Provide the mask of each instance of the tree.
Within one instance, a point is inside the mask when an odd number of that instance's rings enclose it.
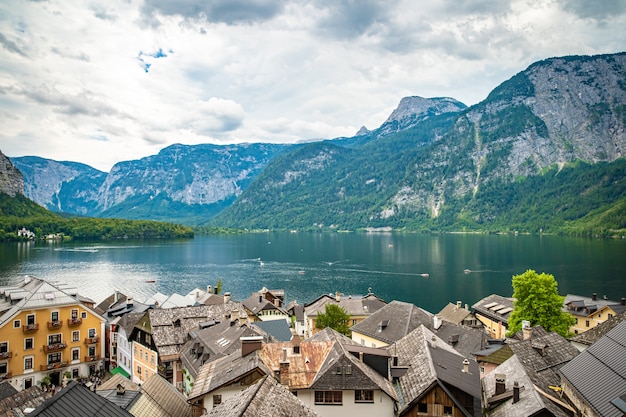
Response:
[[[575,323],[575,319],[562,310],[564,298],[558,294],[558,285],[553,275],[544,273],[538,274],[533,270],[528,270],[524,273],[512,277],[514,308],[509,318],[508,335],[512,334],[522,329],[522,319],[530,322],[531,326],[540,325],[548,331],[554,331],[566,338],[569,334],[569,328]]]
[[[221,294],[222,290],[222,286],[223,286],[221,278],[218,278],[216,288],[216,294]]]
[[[319,313],[317,317],[316,326],[319,329],[323,329],[329,327],[345,335],[350,335],[349,325],[350,319],[350,315],[343,308],[336,304],[328,303],[325,307],[325,313]]]

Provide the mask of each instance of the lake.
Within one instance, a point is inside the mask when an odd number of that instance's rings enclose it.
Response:
[[[230,291],[235,299],[241,300],[263,287],[285,290],[286,299],[307,303],[324,293],[365,294],[370,290],[388,302],[394,299],[413,303],[435,313],[449,302],[461,301],[470,305],[493,292],[507,297],[512,294],[511,277],[530,269],[553,274],[558,281],[560,295],[570,293],[590,296],[593,292],[617,301],[626,295],[626,239],[596,239],[549,236],[445,234],[439,235],[379,233],[265,233],[259,234],[201,236],[188,240],[139,242],[135,241],[6,243],[0,244],[0,286],[14,283],[29,275],[53,281],[61,281],[78,288],[80,293],[99,302],[117,289],[142,301],[157,292],[186,294],[196,287],[205,288],[221,279],[224,291]]]

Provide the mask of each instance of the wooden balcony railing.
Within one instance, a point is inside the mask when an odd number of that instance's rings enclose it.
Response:
[[[47,326],[49,330],[57,329],[61,328],[63,326],[63,322],[59,320],[55,320],[57,321],[51,321],[47,322]]]
[[[8,372],[6,373],[0,374],[0,380],[3,380],[12,378],[12,372]]]
[[[40,365],[40,370],[43,371],[54,369],[56,369],[67,366],[67,362],[63,361],[64,362],[56,362],[45,365]]]
[[[13,357],[13,353],[12,351],[8,351],[6,352],[0,352],[0,360],[9,359]]]
[[[43,349],[45,353],[50,353],[60,351],[66,348],[67,344],[63,342],[59,342],[61,343],[55,343],[43,346]]]
[[[33,323],[31,324],[23,325],[23,332],[26,333],[36,331],[40,328],[39,327],[38,323]]]
[[[68,321],[68,326],[74,326],[79,325],[82,323],[82,319],[78,317],[74,317],[76,318],[69,318]]]
[[[95,336],[97,337],[85,338],[84,340],[84,344],[88,345],[90,344],[94,344],[98,343],[99,339],[99,337]]]
[[[92,356],[85,356],[84,359],[85,362],[91,362],[95,361],[100,360],[100,356],[98,355],[94,355]]]

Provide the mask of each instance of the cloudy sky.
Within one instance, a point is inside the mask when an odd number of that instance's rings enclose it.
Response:
[[[352,136],[363,124],[372,130],[381,124],[404,96],[453,97],[469,105],[482,101],[493,88],[539,59],[564,55],[609,53],[626,51],[626,0],[433,0],[429,1],[403,0],[57,0],[4,0],[0,2],[0,151],[11,157],[28,155],[82,162],[107,172],[115,162],[146,157],[175,142],[184,144],[258,142],[288,143],[307,139]]]

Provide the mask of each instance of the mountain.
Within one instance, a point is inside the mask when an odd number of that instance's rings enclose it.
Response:
[[[19,194],[24,194],[24,182],[22,174],[4,154],[0,150],[0,192],[8,195],[14,197]]]
[[[287,228],[329,227],[350,229],[372,227],[448,230],[470,229],[544,231],[553,228],[603,227],[601,219],[611,219],[607,228],[625,228],[626,186],[623,152],[626,147],[626,53],[609,55],[560,57],[537,62],[494,89],[483,102],[456,113],[444,113],[410,124],[408,129],[382,136],[365,130],[366,140],[347,142],[352,146],[339,146],[329,143],[309,145],[272,162],[236,202],[213,221],[220,224],[260,228],[281,226]]]

